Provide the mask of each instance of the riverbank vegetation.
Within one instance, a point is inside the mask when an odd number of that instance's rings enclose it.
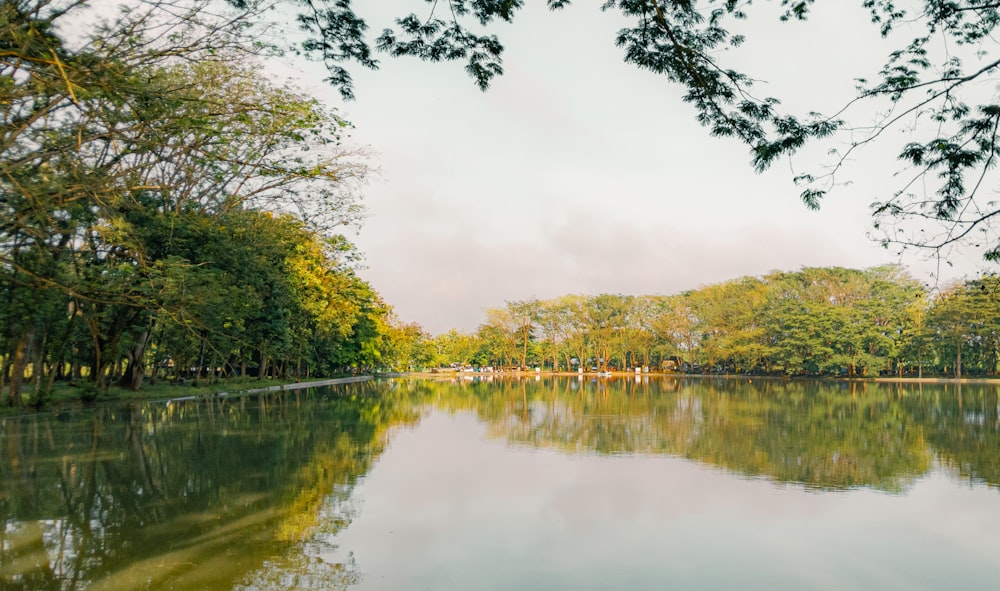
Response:
[[[146,383],[201,384],[230,378],[301,379],[374,370],[414,370],[435,367],[538,367],[556,371],[653,369],[686,372],[791,375],[996,375],[1000,336],[997,278],[981,277],[932,296],[900,268],[814,269],[744,278],[671,296],[580,295],[514,302],[488,311],[486,322],[472,335],[454,331],[432,339],[417,325],[398,322],[378,293],[355,273],[360,256],[341,230],[363,216],[356,192],[368,173],[365,154],[348,143],[349,122],[308,95],[265,76],[261,58],[274,48],[262,41],[256,4],[227,9],[209,0],[182,3],[143,0],[112,16],[97,14],[86,0],[22,0],[0,3],[0,307],[0,399],[5,405],[43,404],[59,385],[72,384],[81,399],[93,399],[117,387],[137,392]]]
[[[23,391],[30,389],[39,405],[59,380],[77,384],[83,398],[94,398],[114,384],[137,391],[147,379],[197,382],[235,376],[300,378],[360,371],[380,363],[393,322],[389,307],[355,271],[360,256],[338,228],[358,222],[362,212],[355,191],[368,172],[364,154],[345,143],[348,123],[313,98],[264,76],[258,54],[266,49],[255,40],[252,9],[221,11],[208,0],[189,3],[140,2],[106,20],[85,1],[21,0],[0,5],[0,220],[0,392],[6,405],[23,405]]]
[[[997,375],[1000,349],[1000,277],[986,276],[947,287],[933,295],[898,266],[887,266],[863,270],[836,268],[808,268],[793,272],[776,272],[760,277],[745,277],[669,296],[569,295],[553,299],[508,302],[505,307],[487,310],[486,321],[471,335],[452,330],[413,350],[424,357],[414,360],[429,366],[531,368],[559,371],[631,371],[636,368],[694,373],[865,377],[943,375],[953,377]]]

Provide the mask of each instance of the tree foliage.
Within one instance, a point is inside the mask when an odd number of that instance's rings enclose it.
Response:
[[[354,190],[367,171],[362,155],[341,144],[345,121],[313,99],[263,77],[245,32],[250,13],[217,14],[208,2],[142,2],[91,29],[66,30],[85,15],[86,1],[20,0],[0,5],[0,196],[0,326],[3,332],[0,359],[9,404],[20,404],[24,378],[33,379],[36,402],[56,378],[87,379],[90,393],[104,390],[112,380],[138,390],[148,372],[195,380],[255,371],[259,376],[327,374],[381,365],[389,310],[376,293],[353,273],[358,254],[336,228],[357,220],[361,210]]]
[[[793,112],[784,107],[779,96],[762,96],[754,70],[732,65],[749,61],[739,53],[745,42],[763,34],[754,28],[775,15],[761,0],[605,0],[599,7],[625,21],[615,40],[624,61],[683,88],[683,100],[692,106],[696,119],[714,135],[734,138],[748,147],[753,168],[760,171],[816,142],[832,149],[832,161],[815,163],[793,177],[804,203],[813,209],[840,182],[842,167],[870,143],[899,141],[896,152],[902,167],[898,190],[877,197],[872,205],[875,237],[887,247],[924,247],[945,253],[958,244],[981,252],[987,260],[1000,260],[1000,236],[994,228],[1000,209],[993,198],[1000,105],[990,87],[998,78],[995,29],[1000,21],[1000,6],[971,0],[923,0],[899,3],[888,0],[863,0],[853,9],[865,11],[872,26],[866,33],[874,39],[884,38],[896,48],[884,56],[873,56],[874,76],[859,71],[854,99],[833,112]],[[374,33],[348,0],[288,0],[301,8],[299,23],[311,36],[304,49],[322,59],[330,71],[329,81],[348,99],[354,95],[349,63],[377,68],[376,50],[393,57],[410,56],[431,62],[460,61],[477,86],[485,90],[503,71],[503,43],[493,32],[513,20],[524,5],[523,0],[497,1],[451,0],[423,5]],[[779,20],[795,22],[811,19],[817,0],[780,0]],[[566,9],[570,0],[546,0],[550,10]]]
[[[807,268],[794,272],[774,272],[762,277],[745,277],[670,296],[578,295],[539,302],[531,331],[518,333],[518,324],[510,320],[524,303],[511,301],[503,308],[491,309],[474,336],[453,332],[438,338],[441,365],[516,367],[542,366],[557,371],[643,370],[727,374],[868,377],[882,375],[965,374],[996,375],[1000,346],[1000,289],[994,276],[986,276],[954,286],[935,298],[898,266],[885,266],[862,270],[839,268]],[[462,339],[479,341],[479,357],[451,355],[444,343]],[[530,334],[527,358],[521,362],[519,334]]]

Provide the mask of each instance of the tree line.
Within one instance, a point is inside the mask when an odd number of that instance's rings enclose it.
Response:
[[[997,375],[1000,350],[1000,277],[984,276],[945,288],[935,296],[898,266],[884,266],[861,270],[841,268],[807,268],[793,272],[776,272],[760,277],[745,277],[668,296],[568,295],[554,299],[507,302],[504,307],[487,310],[486,321],[473,333],[452,332],[425,339],[408,354],[411,366],[446,366],[512,368],[542,368],[555,371],[631,371],[637,368],[695,373],[867,377],[883,375]]]
[[[85,1],[16,0],[0,4],[0,247],[0,393],[7,404],[20,405],[28,385],[41,397],[60,379],[76,380],[90,397],[116,382],[137,391],[147,378],[201,379],[218,375],[311,376],[368,368],[380,363],[393,320],[388,306],[355,272],[359,254],[337,228],[357,222],[361,212],[355,189],[367,172],[364,155],[345,146],[348,123],[313,98],[265,77],[251,34],[252,13],[221,9],[207,0],[188,3],[138,2],[107,20],[92,12]]]
[[[488,312],[487,321],[473,334],[449,333],[431,340],[418,325],[399,324],[376,292],[355,274],[358,254],[339,229],[362,215],[354,190],[367,172],[363,156],[344,142],[349,123],[311,97],[265,76],[258,55],[273,50],[258,39],[261,4],[234,1],[231,10],[209,0],[139,0],[110,17],[91,12],[87,0],[14,0],[0,3],[0,332],[0,394],[5,403],[19,406],[27,382],[40,397],[62,379],[77,381],[89,397],[115,383],[138,390],[147,379],[214,379],[216,375],[315,376],[376,368],[413,369],[443,364],[513,367],[543,366],[552,370],[652,368],[735,373],[872,375],[879,372],[997,373],[996,278],[983,276],[932,298],[900,269],[813,269],[738,280],[672,296],[580,296],[513,302]]]

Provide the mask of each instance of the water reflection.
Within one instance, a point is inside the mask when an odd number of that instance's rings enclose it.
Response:
[[[387,447],[395,426],[416,424],[427,409],[475,414],[491,436],[515,445],[573,454],[681,457],[747,477],[801,485],[818,491],[868,488],[900,494],[940,464],[957,477],[993,487],[1000,485],[1000,426],[997,388],[988,386],[926,385],[675,379],[532,379],[522,380],[403,381],[355,384],[335,389],[175,404],[136,404],[74,413],[3,420],[0,438],[0,588],[13,590],[126,589],[337,589],[359,582],[359,570],[348,550],[335,562],[321,560],[356,515],[354,488]]]
[[[346,502],[353,484],[385,447],[387,426],[417,419],[403,406],[382,405],[378,386],[365,384],[348,386],[333,397],[304,392],[205,402],[131,405],[63,416],[4,420],[0,469],[0,556],[0,588],[33,590],[98,589],[229,589],[273,557],[286,556],[313,533],[320,520],[324,529],[335,532],[351,521],[351,510]],[[340,576],[333,564],[333,580]]]
[[[647,379],[641,380],[535,380],[427,385],[442,408],[474,410],[489,425],[493,435],[517,444],[557,449],[569,453],[630,454],[669,454],[720,467],[745,476],[759,476],[821,489],[868,487],[896,493],[930,469],[935,458],[967,479],[1000,486],[1000,421],[998,417],[998,387],[987,385],[942,385],[730,379]]]

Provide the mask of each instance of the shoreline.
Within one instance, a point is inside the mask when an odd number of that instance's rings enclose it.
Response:
[[[612,372],[610,376],[591,372],[502,371],[498,372],[395,372],[354,376],[299,382],[262,387],[156,398],[139,396],[133,397],[126,396],[94,401],[95,405],[136,401],[169,405],[182,402],[234,398],[248,395],[287,391],[364,382],[379,379],[429,379],[436,380],[519,379],[535,377],[587,378],[591,380],[631,380],[638,376],[660,380],[735,380],[779,382],[801,382],[805,381],[855,383],[984,385],[1000,387],[1000,376],[991,378],[902,377],[864,377],[856,378],[789,376],[762,376],[727,374],[691,374],[652,372],[636,374],[632,372]],[[16,409],[6,408],[0,414],[0,420],[30,414],[34,415],[60,412],[70,407],[84,408],[90,405],[77,401],[63,401],[63,403],[40,409],[20,408]]]
[[[637,373],[631,372],[611,372],[610,377],[595,372],[509,371],[479,372],[453,372],[414,372],[394,374],[394,377],[419,378],[423,379],[492,377],[501,378],[514,377],[519,378],[536,376],[543,377],[582,377],[608,379],[632,378],[637,376],[653,378],[747,380],[788,381],[808,381],[876,383],[952,384],[983,384],[1000,386],[1000,376],[992,377],[951,378],[938,376],[926,377],[890,377],[886,376],[870,377],[792,376],[778,376],[727,374],[697,374],[654,372]]]
[[[372,380],[377,376],[368,374],[364,375],[304,382],[296,382],[266,387],[191,395],[190,396],[154,399],[148,399],[152,403],[162,403],[169,404],[182,401],[235,397],[262,393],[306,389],[306,388],[327,386],[362,382]]]
[[[0,421],[9,418],[15,418],[28,415],[42,415],[63,412],[67,410],[88,408],[108,404],[140,402],[146,403],[171,405],[180,402],[235,398],[243,396],[272,392],[291,391],[310,388],[362,382],[381,377],[395,377],[399,374],[384,374],[380,375],[364,374],[364,375],[296,382],[259,387],[252,387],[219,391],[201,392],[188,395],[147,395],[142,391],[130,393],[125,393],[109,398],[98,398],[90,402],[85,402],[77,398],[70,398],[51,401],[41,408],[34,408],[30,406],[12,407],[0,407]]]

